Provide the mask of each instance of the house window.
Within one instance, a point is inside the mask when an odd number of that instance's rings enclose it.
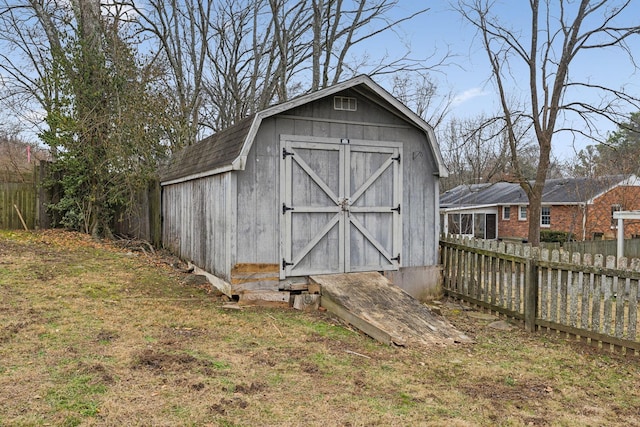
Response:
[[[502,211],[502,219],[505,220],[509,220],[510,218],[510,206],[503,206]]]
[[[460,217],[460,221],[461,225],[460,228],[461,234],[465,234],[469,235],[473,233],[473,215],[471,214],[461,214]]]
[[[549,227],[551,224],[551,211],[550,207],[546,206],[542,206],[544,207],[541,207],[541,221],[540,223],[542,227]]]
[[[622,210],[622,205],[620,204],[613,204],[611,207],[611,227],[613,228],[617,228],[617,219],[614,219],[613,216],[614,213]]]
[[[473,214],[449,214],[448,221],[450,234],[469,235],[473,234]]]
[[[479,213],[467,214],[453,213],[448,215],[447,221],[448,223],[448,233],[452,235],[471,236],[478,239],[495,239],[497,235],[497,213]]]
[[[522,221],[528,220],[527,219],[527,207],[525,206],[519,206],[518,215],[518,219]]]
[[[357,111],[357,99],[352,97],[336,96],[334,98],[334,110],[353,111]]]

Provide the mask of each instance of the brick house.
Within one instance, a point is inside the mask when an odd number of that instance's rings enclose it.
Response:
[[[640,210],[640,180],[635,176],[614,175],[595,178],[565,178],[548,180],[543,191],[541,215],[539,219],[542,230],[570,232],[575,240],[616,239],[617,221],[613,221],[613,212],[623,210]],[[440,195],[441,228],[444,233],[465,235],[488,239],[519,239],[526,240],[530,218],[529,215],[528,198],[518,183],[499,182],[482,184],[460,185]],[[625,223],[625,239],[640,235],[640,221]]]

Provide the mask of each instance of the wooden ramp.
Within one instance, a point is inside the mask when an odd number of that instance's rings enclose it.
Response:
[[[353,273],[310,276],[310,282],[321,286],[321,299],[320,304],[328,310],[359,329],[366,334],[379,341],[390,345],[394,344],[402,346],[416,344],[429,345],[471,342],[470,338],[458,331],[443,318],[431,312],[427,307],[393,284],[388,279],[376,272],[365,272],[363,273]]]

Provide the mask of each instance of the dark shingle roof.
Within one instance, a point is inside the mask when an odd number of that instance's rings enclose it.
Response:
[[[483,184],[461,185],[444,193],[440,197],[440,203],[441,207],[458,207],[467,206],[504,204],[505,203],[527,203],[528,199],[518,184],[502,182],[491,184],[487,183]]]
[[[160,172],[160,178],[163,182],[207,172],[230,164],[239,156],[244,141],[253,123],[254,114],[232,126],[208,137],[175,153],[171,160]]]
[[[445,208],[457,208],[479,206],[485,205],[528,204],[528,199],[525,192],[518,183],[499,182],[492,184],[488,183],[467,185],[460,185],[440,195],[440,207]],[[585,203],[625,180],[624,175],[616,175],[596,178],[564,178],[547,180],[543,191],[542,204],[572,204]]]

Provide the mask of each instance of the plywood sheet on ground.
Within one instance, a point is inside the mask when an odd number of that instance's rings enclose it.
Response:
[[[365,272],[363,273],[353,273],[311,276],[310,280],[321,286],[321,305],[370,336],[387,344],[405,345],[418,344],[428,345],[441,344],[450,344],[460,342],[472,342],[469,338],[456,329],[442,317],[435,314],[427,307],[393,284],[388,279],[376,272]]]

